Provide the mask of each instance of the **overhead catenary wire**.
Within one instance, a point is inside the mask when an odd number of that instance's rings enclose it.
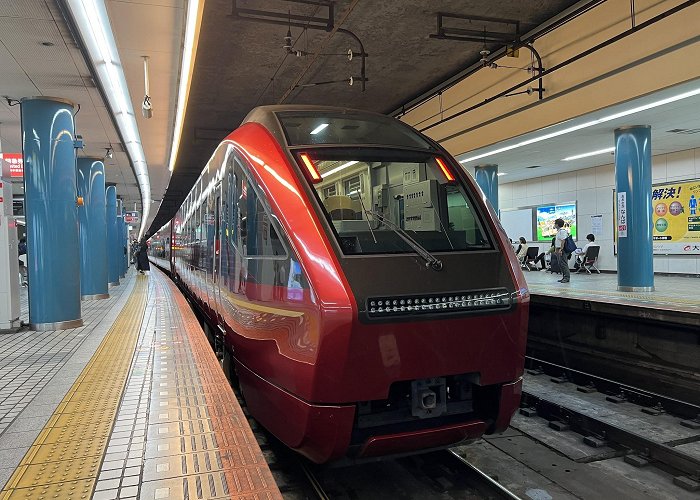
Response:
[[[325,47],[342,26],[359,2],[359,0],[353,0],[353,1],[342,15],[339,22],[335,24],[326,39],[322,41],[318,53],[315,54],[300,73],[288,89],[281,97],[278,101],[278,104],[283,104],[284,102],[298,86],[303,78],[316,61]]]
[[[274,82],[277,75],[284,65],[284,64],[287,59],[291,54],[286,52],[270,79],[268,83],[261,91],[257,98],[253,107],[257,107],[261,100],[265,95],[268,89],[272,86],[272,96],[274,101]],[[307,30],[303,29],[302,31],[296,38],[293,45],[295,45],[299,41],[302,36],[306,36],[307,46],[308,48],[308,37]],[[321,7],[317,6],[310,17],[315,17]],[[307,25],[311,22],[307,21],[306,23]]]

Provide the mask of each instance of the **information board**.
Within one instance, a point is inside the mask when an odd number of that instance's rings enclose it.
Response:
[[[533,213],[532,208],[524,208],[526,209],[504,210],[500,210],[500,217],[501,223],[509,238],[516,242],[519,237],[525,237],[526,241],[533,241]]]

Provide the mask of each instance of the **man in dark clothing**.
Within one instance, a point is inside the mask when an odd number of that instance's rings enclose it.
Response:
[[[150,264],[148,258],[147,250],[147,246],[145,242],[142,242],[139,246],[136,255],[136,261],[137,269],[142,275],[146,271],[150,271]]]

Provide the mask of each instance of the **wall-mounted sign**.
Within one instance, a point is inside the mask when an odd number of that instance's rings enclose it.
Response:
[[[619,192],[617,195],[617,224],[618,232],[617,230],[618,237],[627,237],[627,225],[626,196],[626,192]]]
[[[653,234],[654,252],[662,254],[700,254],[700,211],[697,203],[700,198],[700,179],[695,181],[657,185],[652,185]]]
[[[574,202],[558,205],[537,206],[536,213],[537,241],[545,241],[549,240],[556,235],[557,231],[554,226],[554,221],[561,218],[564,222],[564,227],[575,241],[577,238],[577,225],[576,204]]]
[[[130,224],[135,224],[139,223],[140,217],[140,215],[138,211],[126,211],[124,217],[125,223]]]
[[[6,173],[6,167],[9,167],[9,178],[23,178],[23,157],[22,153],[4,153],[1,155],[4,163],[3,168],[3,175],[7,174]]]
[[[659,255],[700,255],[700,207],[698,201],[700,197],[700,179],[691,181],[656,184],[652,184],[651,208],[652,214],[653,253]],[[620,199],[619,195],[613,198],[613,202],[616,206],[613,213],[618,222],[620,218]],[[615,227],[620,228],[620,223],[615,221]],[[623,236],[619,232],[614,237]]]

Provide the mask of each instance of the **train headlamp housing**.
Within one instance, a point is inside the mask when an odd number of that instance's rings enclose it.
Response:
[[[515,294],[503,289],[486,289],[434,294],[374,297],[368,298],[366,304],[367,315],[371,318],[381,318],[401,316],[411,316],[429,314],[458,313],[509,309],[518,300]]]

